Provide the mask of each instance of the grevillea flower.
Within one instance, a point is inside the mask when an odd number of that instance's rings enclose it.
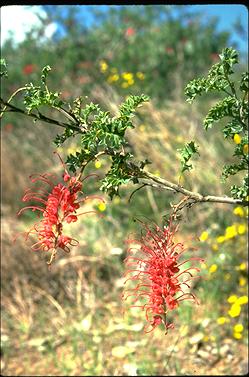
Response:
[[[23,211],[30,209],[37,211],[38,217],[42,217],[29,231],[24,233],[26,239],[34,233],[37,237],[37,242],[31,246],[33,250],[51,251],[51,258],[48,264],[51,264],[58,250],[61,249],[68,253],[70,250],[70,246],[74,246],[78,245],[78,241],[64,233],[64,225],[67,223],[72,223],[77,221],[79,215],[94,212],[96,211],[90,211],[82,213],[77,213],[81,203],[90,197],[79,197],[82,192],[82,183],[77,176],[72,176],[65,170],[63,177],[63,183],[55,183],[53,174],[42,174],[30,175],[31,183],[40,182],[43,185],[33,190],[31,189],[26,190],[22,200],[25,202],[30,201],[39,203],[36,205],[32,205],[22,208],[18,213],[19,216]],[[83,180],[93,175],[91,174],[83,179]],[[94,198],[102,199],[94,196]]]
[[[27,75],[32,74],[36,69],[36,65],[32,64],[28,64],[24,66],[23,69],[23,73]]]
[[[139,240],[133,239],[127,241],[130,246],[128,250],[128,255],[124,262],[127,268],[124,276],[128,276],[125,282],[136,281],[136,286],[133,288],[128,288],[124,290],[122,298],[126,300],[129,296],[133,298],[132,307],[138,307],[143,309],[148,323],[145,328],[145,332],[149,332],[155,329],[155,327],[162,323],[165,328],[165,335],[169,329],[174,327],[173,323],[167,323],[167,313],[177,308],[182,300],[190,300],[198,302],[195,296],[189,290],[191,280],[200,276],[194,276],[194,272],[201,270],[196,267],[183,267],[188,262],[194,260],[203,262],[203,258],[193,257],[183,261],[178,261],[186,250],[182,243],[174,243],[174,236],[177,231],[178,227],[173,225],[172,218],[167,225],[161,228],[155,224],[152,227],[142,223],[146,230],[145,234],[141,236]]]

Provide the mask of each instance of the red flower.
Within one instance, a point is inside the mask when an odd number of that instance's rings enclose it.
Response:
[[[32,64],[29,64],[23,67],[23,73],[27,75],[32,74],[36,69],[36,65]]]
[[[171,323],[167,323],[167,313],[172,310],[177,308],[182,300],[192,300],[198,302],[195,296],[191,293],[185,290],[190,287],[189,282],[194,278],[200,276],[193,276],[193,271],[200,271],[198,267],[179,268],[191,260],[204,261],[196,256],[179,263],[179,259],[186,250],[181,243],[174,243],[173,239],[174,235],[177,231],[178,227],[173,225],[170,219],[169,225],[162,228],[156,225],[149,227],[144,224],[147,232],[138,240],[129,240],[128,243],[134,244],[128,250],[129,256],[125,259],[125,263],[128,269],[124,276],[129,276],[125,283],[135,280],[137,283],[135,288],[129,288],[124,290],[123,297],[125,300],[130,296],[134,298],[134,304],[141,300],[140,305],[132,305],[132,307],[141,307],[145,312],[147,323],[145,332],[149,332],[155,329],[155,327],[162,323],[164,324],[166,334],[168,329],[175,326]]]
[[[128,37],[133,36],[135,33],[135,29],[131,27],[127,28],[127,29],[125,33],[125,36]]]
[[[174,49],[171,47],[166,47],[165,50],[169,55],[172,55],[174,53]]]
[[[5,125],[4,130],[7,132],[12,132],[13,128],[13,124],[9,123]]]
[[[18,212],[18,216],[24,211],[28,209],[32,209],[32,211],[38,211],[38,218],[42,212],[42,219],[33,226],[28,232],[24,233],[26,240],[30,234],[35,234],[37,237],[37,241],[32,247],[33,250],[51,251],[52,252],[50,260],[47,264],[51,264],[58,250],[61,249],[68,253],[70,250],[70,246],[74,246],[78,245],[78,241],[63,233],[63,228],[65,223],[76,222],[82,213],[77,213],[81,203],[90,197],[79,199],[79,196],[82,192],[82,182],[79,181],[79,177],[70,176],[66,170],[63,175],[63,183],[54,184],[53,179],[54,177],[50,174],[39,174],[30,176],[32,184],[39,181],[48,187],[39,187],[34,190],[30,189],[26,190],[25,194],[22,199],[24,202],[29,201],[36,201],[38,205],[31,205],[23,208]],[[88,211],[87,213],[96,211]],[[85,179],[90,176],[83,178]]]

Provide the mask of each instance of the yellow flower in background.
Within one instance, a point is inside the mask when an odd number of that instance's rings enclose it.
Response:
[[[237,300],[231,307],[229,311],[228,312],[229,315],[233,318],[239,316],[241,311],[241,307],[237,302]]]
[[[218,243],[222,243],[227,239],[223,236],[218,236],[216,240],[217,240]]]
[[[202,232],[202,233],[199,238],[201,242],[205,242],[208,238],[209,235],[207,231],[206,231]]]
[[[104,212],[106,210],[106,206],[105,203],[100,203],[98,206],[99,211]]]
[[[244,296],[239,297],[236,302],[237,305],[243,305],[248,303],[248,297],[244,295]]]
[[[113,73],[117,73],[117,68],[112,68],[111,71]]]
[[[238,216],[243,217],[244,215],[244,211],[242,207],[241,206],[237,206],[239,207],[236,207],[233,211],[234,214]]]
[[[237,332],[234,332],[233,335],[235,339],[241,339],[242,338],[242,334]]]
[[[122,75],[123,79],[128,81],[133,80],[133,74],[128,72],[126,72],[122,73]]]
[[[239,269],[242,271],[246,270],[246,263],[244,262],[240,264]]]
[[[209,273],[211,274],[217,271],[218,267],[217,264],[212,264],[209,269]]]
[[[118,74],[114,74],[110,76],[107,78],[108,83],[109,82],[110,83],[115,82],[119,80],[119,75]]]
[[[127,81],[128,85],[130,86],[134,84],[134,80],[132,79],[131,79]]]
[[[137,72],[136,75],[140,80],[144,80],[145,76],[142,72]]]
[[[107,72],[105,71],[109,68],[108,67],[107,63],[103,60],[101,60],[100,63],[100,68],[101,72],[104,72],[102,73]]]
[[[126,88],[130,85],[126,82],[124,82],[120,85],[124,88]]]
[[[241,142],[241,138],[239,134],[235,134],[233,138],[233,139],[236,144],[240,144]]]
[[[98,169],[102,166],[101,162],[98,160],[96,161],[95,162],[95,168]]]
[[[144,132],[146,128],[147,127],[143,124],[139,126],[139,130],[142,132]]]
[[[238,226],[238,234],[242,235],[243,234],[246,232],[246,225],[242,224]]]
[[[238,296],[236,295],[231,295],[227,300],[228,303],[235,303],[238,298]]]
[[[218,245],[217,244],[213,244],[212,247],[212,248],[214,251],[218,251]]]
[[[245,329],[244,328],[242,324],[236,324],[235,326],[234,324],[233,330],[234,328],[234,332],[241,332]]]
[[[235,237],[237,234],[236,225],[231,225],[233,226],[228,226],[226,229],[225,238],[229,239]]]
[[[230,321],[228,318],[224,317],[221,317],[217,318],[217,323],[220,325],[222,325],[226,323],[229,323]]]
[[[241,277],[240,277],[239,281],[239,285],[242,287],[246,285],[247,281],[245,278]]]
[[[231,274],[227,273],[225,275],[225,280],[230,280],[231,278]]]
[[[243,147],[243,152],[244,154],[248,154],[249,148],[248,144],[245,144]]]

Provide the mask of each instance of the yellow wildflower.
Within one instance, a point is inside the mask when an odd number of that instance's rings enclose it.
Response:
[[[244,328],[242,324],[236,324],[235,326],[234,324],[233,330],[234,328],[234,332],[239,332],[239,333],[243,331],[244,329]]]
[[[212,247],[212,248],[214,251],[218,251],[218,245],[217,244],[213,244]]]
[[[95,168],[98,169],[103,165],[101,163],[98,159],[95,163]]]
[[[120,85],[124,88],[126,88],[130,85],[126,82],[124,82]]]
[[[241,311],[241,307],[237,302],[236,300],[236,303],[233,304],[228,312],[229,315],[234,318],[235,317],[239,316]]]
[[[204,342],[207,342],[209,340],[209,336],[205,335],[203,339]]]
[[[240,144],[241,142],[241,138],[239,134],[235,134],[233,138],[233,139],[236,144]]]
[[[246,285],[247,281],[244,277],[240,277],[239,281],[239,285],[242,287]]]
[[[122,75],[123,79],[129,81],[129,80],[133,80],[133,74],[128,72],[126,72],[122,73]]]
[[[242,338],[242,334],[237,332],[234,332],[233,335],[235,339],[241,339]]]
[[[234,225],[227,227],[226,230],[225,237],[228,239],[235,237],[237,234],[236,226]]]
[[[236,207],[233,211],[233,212],[235,215],[243,217],[244,213],[244,211],[242,207],[240,206]]]
[[[238,297],[237,295],[231,295],[227,300],[228,303],[235,303],[237,301]]]
[[[134,80],[132,79],[128,79],[130,80],[127,80],[128,85],[130,86],[134,84]]]
[[[249,148],[248,144],[245,144],[243,147],[243,152],[244,154],[248,154]]]
[[[209,273],[211,274],[215,272],[216,272],[216,271],[218,268],[217,264],[212,264],[209,269]]]
[[[104,72],[102,73],[107,72],[105,71],[109,68],[108,67],[107,63],[103,60],[101,60],[100,63],[100,68],[101,72]]]
[[[242,224],[238,226],[238,234],[242,235],[243,234],[246,232],[246,225]]]
[[[98,206],[99,211],[104,212],[106,210],[106,206],[105,203],[100,203]]]
[[[139,126],[139,130],[142,132],[144,132],[146,128],[147,127],[143,124]]]
[[[220,325],[222,325],[226,323],[226,322],[230,322],[230,320],[228,318],[224,317],[220,317],[218,318],[217,319],[217,323]]]
[[[237,305],[241,305],[249,303],[248,302],[248,297],[244,295],[244,296],[239,297],[236,302]]]
[[[223,236],[218,236],[216,240],[217,240],[218,243],[222,243],[227,239]]]
[[[242,271],[246,270],[246,263],[244,262],[240,264],[239,269]]]
[[[227,273],[225,275],[225,280],[230,280],[231,276],[231,274]]]
[[[115,82],[119,80],[119,75],[118,74],[114,74],[110,76],[109,76],[107,80],[109,83]]]
[[[205,232],[202,232],[199,238],[201,242],[205,242],[208,238],[209,235],[207,231],[203,231]]]
[[[144,80],[145,76],[142,72],[137,72],[136,75],[140,80]]]

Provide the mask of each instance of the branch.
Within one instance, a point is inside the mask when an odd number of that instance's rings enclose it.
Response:
[[[203,195],[197,192],[190,191],[178,185],[164,179],[156,176],[150,173],[151,172],[141,171],[141,178],[147,178],[151,181],[156,182],[157,186],[153,185],[155,187],[161,188],[174,191],[182,194],[187,198],[186,202],[191,200],[191,205],[195,203],[206,202],[225,203],[232,204],[243,204],[247,203],[242,200],[224,196],[224,197],[209,195]],[[149,182],[145,182],[141,182],[145,184]],[[190,203],[186,203],[185,205],[189,205]]]
[[[8,111],[20,113],[27,116],[31,117],[37,120],[40,120],[44,122],[57,125],[64,128],[70,128],[81,133],[81,129],[77,126],[75,125],[57,121],[57,120],[50,118],[38,112],[38,114],[33,113],[29,113],[26,111],[15,106],[0,98],[0,103],[4,105],[5,106],[1,113],[3,113],[7,107],[8,108],[11,109]]]

